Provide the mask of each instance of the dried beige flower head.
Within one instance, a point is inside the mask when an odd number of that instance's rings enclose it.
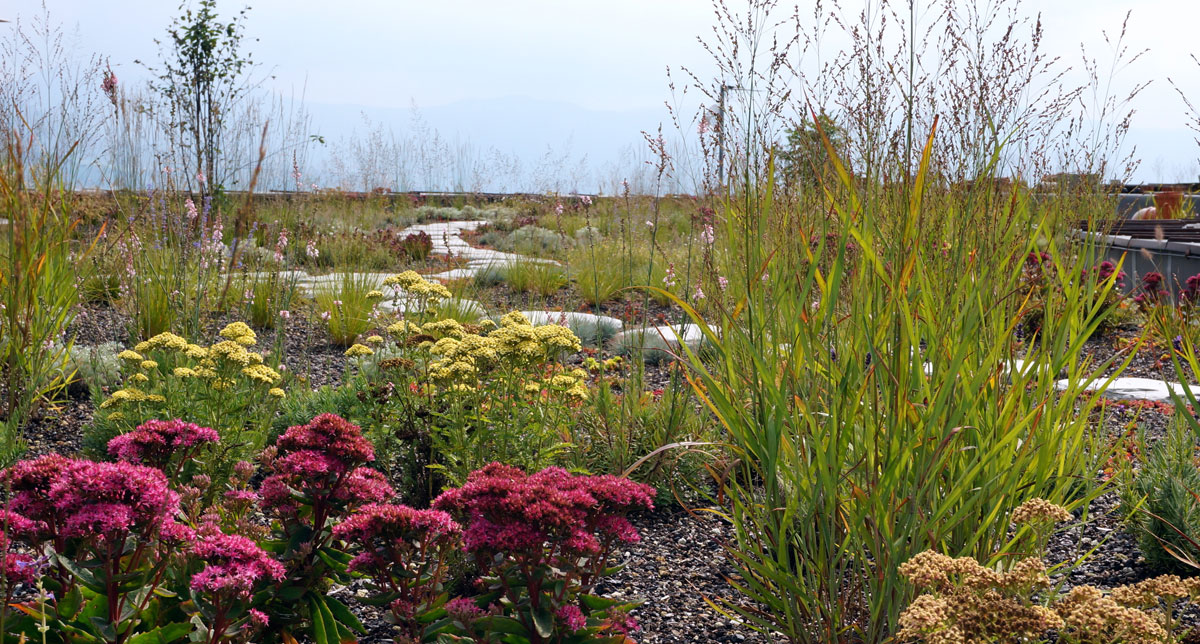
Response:
[[[1109,594],[1110,598],[1123,606],[1137,608],[1159,608],[1162,603],[1170,604],[1182,600],[1195,598],[1200,592],[1200,579],[1192,578],[1184,580],[1174,575],[1162,575],[1133,584],[1116,587]]]
[[[1168,634],[1159,621],[1144,611],[1122,606],[1096,588],[1089,586],[1079,586],[1072,589],[1066,597],[1052,607],[1063,620],[1061,634],[1067,636],[1069,640],[1084,644],[1118,642],[1125,644],[1158,644],[1167,641]]]
[[[1020,525],[1039,523],[1060,523],[1069,521],[1073,519],[1072,515],[1064,508],[1042,498],[1034,498],[1026,501],[1014,510],[1011,517],[1012,523]]]

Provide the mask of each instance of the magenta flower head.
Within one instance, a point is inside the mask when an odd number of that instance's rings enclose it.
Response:
[[[49,498],[51,486],[61,473],[75,462],[70,459],[56,454],[50,454],[30,460],[21,461],[4,470],[0,477],[0,484],[9,489],[12,494],[10,509],[34,521],[42,521],[54,532],[53,526],[57,525],[59,516]]]
[[[248,599],[256,584],[265,581],[278,581],[284,577],[285,569],[283,565],[271,557],[252,540],[242,536],[225,534],[216,529],[204,533],[201,539],[193,546],[193,554],[208,565],[192,577],[191,587],[195,590],[215,595],[241,599]]]
[[[192,449],[206,443],[217,443],[220,437],[214,429],[203,427],[177,419],[168,421],[152,420],[142,424],[133,431],[116,437],[108,442],[108,451],[110,455],[120,460],[162,468],[166,466],[175,454],[182,453],[186,456],[191,455]]]
[[[456,544],[462,529],[448,513],[436,510],[418,510],[403,505],[371,504],[365,506],[345,521],[334,527],[334,536],[361,549],[362,553],[353,559],[349,566],[352,571],[364,572],[372,575],[387,574],[391,567],[398,566],[403,569],[412,564],[417,550],[426,553],[439,549],[449,550]]]
[[[529,552],[542,550],[546,543],[560,543],[566,550],[582,556],[599,554],[602,550],[601,542],[613,538],[628,542],[637,541],[637,532],[623,516],[632,510],[653,508],[654,488],[622,478],[607,476],[575,476],[560,468],[549,468],[528,476],[518,468],[493,463],[470,474],[464,487],[449,490],[435,500],[434,507],[462,517],[468,526],[464,535],[464,546],[469,551],[492,552]]]
[[[264,509],[283,515],[291,515],[300,509],[299,505],[321,506],[320,512],[333,511],[336,505],[340,512],[365,503],[383,501],[395,495],[381,472],[360,466],[374,460],[373,447],[363,436],[359,427],[333,414],[322,414],[308,424],[290,427],[277,441],[275,456],[268,460],[274,473],[265,479],[260,489]],[[299,491],[302,502],[293,495]]]
[[[146,536],[157,534],[163,527],[168,527],[167,533],[173,538],[186,536],[173,529],[174,519],[179,510],[179,496],[169,489],[166,475],[156,468],[125,463],[102,463],[87,461],[75,461],[60,473],[50,487],[49,497],[55,509],[62,518],[62,532],[64,536],[81,538],[102,537],[122,538],[124,533],[136,532]]]
[[[373,461],[375,457],[371,443],[362,436],[361,428],[334,414],[327,413],[318,416],[306,425],[292,426],[276,441],[280,454],[304,450],[312,450],[320,452],[337,462],[343,470],[348,470],[357,465]]]

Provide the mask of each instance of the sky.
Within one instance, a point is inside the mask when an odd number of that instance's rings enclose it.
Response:
[[[595,166],[615,159],[618,146],[640,146],[641,132],[666,119],[663,102],[671,98],[665,69],[686,66],[706,76],[713,68],[696,37],[711,34],[715,14],[709,0],[502,0],[254,0],[247,23],[250,48],[274,91],[302,96],[321,120],[313,125],[323,133],[348,137],[361,123],[361,114],[399,129],[407,124],[400,116],[418,107],[444,136],[509,149],[526,156],[548,146],[571,145],[573,155],[588,155]],[[1116,76],[1113,87],[1119,93],[1139,82],[1152,82],[1138,99],[1129,143],[1137,146],[1143,162],[1135,180],[1195,181],[1200,173],[1200,150],[1187,128],[1184,105],[1167,81],[1172,78],[1200,107],[1200,68],[1189,58],[1200,51],[1191,26],[1200,22],[1200,3],[1183,0],[1141,0],[1136,3],[1107,0],[1026,0],[1023,11],[1043,14],[1049,52],[1076,61],[1081,42],[1107,56],[1101,33],[1118,31],[1128,9],[1135,4],[1126,43],[1131,53],[1149,49],[1139,61]],[[76,35],[75,48],[104,56],[124,82],[147,77],[135,60],[156,61],[155,38],[161,38],[179,4],[174,0],[44,0],[50,16]],[[9,0],[0,7],[0,19],[31,19],[41,13],[41,0]],[[503,122],[496,113],[535,113],[532,117]],[[218,5],[225,14],[243,5],[223,0]],[[556,127],[540,127],[557,115],[564,117]]]

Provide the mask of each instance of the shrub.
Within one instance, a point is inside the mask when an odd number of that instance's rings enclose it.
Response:
[[[591,593],[603,576],[610,573],[609,556],[620,544],[637,542],[639,535],[626,516],[633,511],[653,508],[654,488],[611,476],[574,476],[559,468],[549,468],[530,475],[517,468],[492,463],[470,475],[463,487],[446,491],[433,505],[458,517],[465,523],[464,548],[481,573],[487,592],[475,601],[476,607],[499,603],[501,613],[481,618],[466,630],[469,634],[512,633],[518,642],[581,641],[619,642],[638,626],[627,613],[635,605],[601,598]]]
[[[570,249],[573,245],[571,238],[552,230],[532,225],[528,225],[517,229],[510,234],[504,247],[497,246],[502,250],[509,250],[516,253],[541,257],[550,256],[557,256]]]
[[[92,393],[93,397],[99,397],[103,391],[119,384],[122,376],[120,360],[116,357],[122,349],[122,344],[115,342],[106,342],[96,346],[72,345],[66,350],[66,359],[59,374],[63,381],[71,380],[72,388],[77,383]],[[60,350],[60,345],[55,344],[52,348],[52,353]]]
[[[1195,571],[1200,565],[1200,505],[1195,494],[1200,493],[1200,471],[1195,464],[1195,447],[1191,433],[1177,423],[1168,433],[1165,439],[1142,451],[1145,457],[1140,470],[1123,472],[1119,491],[1124,512],[1136,512],[1133,520],[1139,539],[1139,548],[1150,565],[1159,570],[1184,572]]]

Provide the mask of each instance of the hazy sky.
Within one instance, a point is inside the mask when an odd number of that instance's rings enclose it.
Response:
[[[434,107],[458,101],[517,96],[568,103],[592,110],[624,111],[658,107],[669,97],[664,69],[686,65],[706,73],[708,57],[696,42],[697,35],[712,33],[713,11],[709,0],[257,0],[253,1],[247,29],[255,59],[276,76],[271,85],[285,92],[304,88],[308,102],[378,108]],[[1193,25],[1200,23],[1200,3],[1187,0],[1048,0],[1024,2],[1025,12],[1043,14],[1049,49],[1074,64],[1081,42],[1103,54],[1101,31],[1117,32],[1129,6],[1134,5],[1127,43],[1131,51],[1150,49],[1143,59],[1115,77],[1118,90],[1149,79],[1153,84],[1139,97],[1131,142],[1138,145],[1144,162],[1138,179],[1196,180],[1200,150],[1187,130],[1183,104],[1167,82],[1169,76],[1200,106],[1200,69],[1188,56],[1200,52]],[[154,38],[162,36],[179,4],[174,0],[45,0],[52,18],[78,30],[80,50],[101,53],[124,80],[145,77],[134,59],[156,60]],[[40,13],[40,0],[8,0],[0,9],[0,18],[27,20]],[[224,0],[218,5],[227,13],[242,4]]]

